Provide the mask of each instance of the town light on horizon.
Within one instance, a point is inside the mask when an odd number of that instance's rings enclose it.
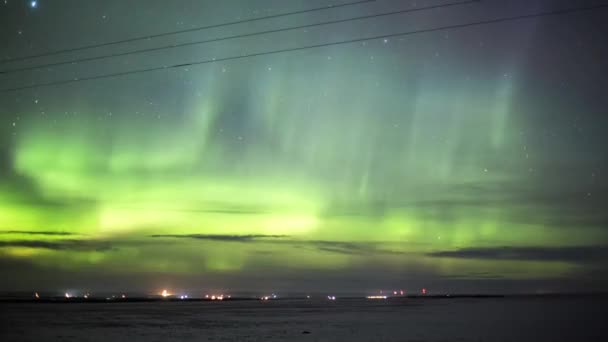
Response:
[[[384,295],[379,296],[375,295],[373,295],[365,297],[368,299],[387,299],[388,297]]]

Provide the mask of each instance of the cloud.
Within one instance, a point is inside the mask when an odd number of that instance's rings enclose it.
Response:
[[[13,230],[9,230],[7,231],[0,231],[0,235],[11,235],[15,234],[30,235],[36,235],[55,236],[65,236],[78,235],[73,233],[68,232],[46,231],[37,231]]]
[[[297,244],[301,244],[307,246],[311,246],[321,251],[341,254],[356,255],[363,255],[384,254],[399,255],[406,254],[406,252],[396,251],[379,248],[380,242],[349,242],[325,240],[302,240],[304,241],[291,240],[292,243]],[[387,243],[385,242],[381,244]]]
[[[157,234],[155,235],[151,235],[148,237],[157,238],[177,238],[192,239],[203,240],[218,241],[241,242],[252,242],[256,240],[265,239],[275,239],[288,238],[288,235],[269,235],[259,234],[237,235],[215,234]]]
[[[356,255],[357,254],[369,254],[370,250],[370,246],[347,242],[335,241],[326,241],[320,240],[318,241],[311,241],[293,242],[297,243],[314,248],[321,251],[340,254]]]
[[[608,246],[581,246],[559,247],[508,247],[487,248],[465,248],[456,250],[432,252],[427,254],[427,256],[435,257],[468,259],[495,260],[518,260],[541,261],[556,261],[580,263],[599,263],[608,261]]]
[[[399,255],[406,254],[406,252],[382,249],[378,246],[389,242],[354,242],[323,240],[305,240],[291,239],[289,235],[267,235],[259,234],[237,235],[205,234],[158,234],[148,236],[154,238],[169,238],[188,239],[229,242],[262,243],[266,244],[268,243],[288,245],[292,245],[296,247],[311,248],[324,252],[353,255],[363,255],[384,254]]]
[[[488,280],[493,279],[499,280],[497,279],[505,279],[505,277],[501,275],[492,273],[490,272],[468,272],[466,273],[458,274],[442,275],[441,278],[446,279],[452,279],[456,280],[461,279],[484,279]]]
[[[496,182],[498,183],[480,184],[471,183],[451,186],[437,193],[432,199],[401,203],[396,204],[396,207],[406,208],[414,208],[418,211],[430,215],[436,219],[449,221],[454,218],[450,215],[441,216],[436,213],[456,212],[460,208],[480,209],[489,208],[507,208],[508,214],[500,218],[501,221],[522,224],[542,224],[554,227],[605,227],[608,223],[608,216],[603,209],[608,198],[608,186],[596,184],[591,192],[588,187],[580,188],[570,186],[556,187],[538,187],[534,186],[524,187],[506,182]]]
[[[217,214],[240,215],[253,215],[266,214],[270,211],[264,209],[263,207],[253,206],[239,206],[222,203],[200,203],[201,208],[153,208],[157,211],[168,212],[191,213],[204,213]],[[151,210],[148,208],[133,206],[124,206],[123,209],[138,211],[146,211]]]
[[[469,212],[481,212],[486,213],[488,209],[495,210],[497,214],[494,218],[497,222],[505,224],[530,224],[543,225],[558,228],[601,228],[608,225],[608,216],[603,209],[608,199],[608,185],[598,184],[591,186],[567,185],[560,186],[522,185],[517,182],[498,181],[494,182],[474,182],[445,185],[422,186],[407,190],[416,193],[425,193],[425,197],[408,199],[400,197],[374,198],[358,200],[354,199],[330,201],[322,213],[325,217],[348,216],[374,219],[384,217],[387,213],[403,211],[419,220],[449,224],[460,219],[463,209]]]
[[[108,251],[113,249],[112,245],[106,241],[75,240],[43,241],[45,240],[15,240],[11,241],[0,241],[0,248],[7,247],[14,247],[37,248],[61,251]]]

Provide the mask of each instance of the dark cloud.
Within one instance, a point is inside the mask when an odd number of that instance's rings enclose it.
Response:
[[[108,251],[113,249],[112,244],[106,241],[76,240],[60,240],[56,241],[36,240],[14,240],[12,241],[0,241],[0,248],[7,247],[15,247],[38,248],[62,251]]]
[[[65,236],[78,235],[73,233],[68,232],[46,231],[29,231],[13,230],[9,230],[7,231],[0,231],[0,235],[10,235],[15,234],[32,235],[36,235],[55,236]]]
[[[219,214],[242,215],[250,215],[265,214],[269,212],[268,210],[261,206],[250,205],[242,206],[226,203],[214,201],[215,202],[206,202],[197,204],[193,207],[183,208],[155,208],[156,211],[169,212],[192,213],[206,213]],[[139,210],[146,211],[150,209],[136,206],[126,206],[123,208],[130,210]]]
[[[407,254],[406,252],[396,251],[379,248],[381,243],[375,242],[348,242],[324,240],[311,240],[297,241],[293,240],[289,242],[296,244],[314,248],[321,251],[341,254],[356,255],[364,255],[383,254],[400,255]],[[386,244],[386,242],[382,243],[382,244]]]
[[[269,235],[259,234],[237,235],[213,234],[157,234],[155,235],[151,235],[148,237],[157,238],[180,238],[189,239],[206,240],[217,241],[240,242],[252,242],[256,240],[265,239],[275,239],[288,238],[288,235]]]
[[[569,247],[507,247],[485,248],[465,248],[456,250],[432,252],[426,255],[434,257],[490,260],[519,260],[542,261],[557,261],[579,263],[599,263],[608,261],[608,246],[573,246]]]
[[[310,248],[325,252],[340,254],[357,255],[363,255],[384,254],[399,255],[408,254],[405,252],[383,249],[378,246],[391,242],[353,242],[322,240],[303,240],[291,239],[289,235],[266,235],[260,234],[238,235],[202,234],[159,234],[148,236],[154,238],[168,238],[189,239],[215,241],[257,243],[268,243],[290,245],[301,248]]]
[[[453,274],[441,276],[441,278],[446,279],[456,279],[454,280],[461,279],[504,279],[505,277],[500,275],[489,272],[466,272],[468,273],[457,274]]]

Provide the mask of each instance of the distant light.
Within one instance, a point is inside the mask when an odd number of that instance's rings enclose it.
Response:
[[[387,296],[368,296],[365,298],[370,299],[387,299]]]
[[[37,299],[41,298],[40,297],[38,293],[36,292],[35,291],[34,297]]]
[[[165,288],[161,293],[161,296],[166,298],[167,297],[170,295]]]
[[[214,295],[212,295],[211,298],[211,300],[216,300],[216,296]]]
[[[206,296],[205,294],[205,298],[209,298],[209,297],[208,293]]]
[[[125,299],[127,297],[125,296],[127,295],[123,294],[122,293],[121,298]]]
[[[335,301],[336,299],[336,297],[334,296],[328,296],[328,298],[327,296],[328,300]]]
[[[393,295],[397,295],[397,291],[393,291]]]
[[[31,1],[30,3],[30,7],[33,8],[37,8],[37,1]]]
[[[85,295],[84,293],[84,298],[87,299],[88,299],[89,295],[87,292]]]
[[[70,294],[66,292],[65,294],[65,298],[69,298],[72,296]]]
[[[425,295],[427,294],[427,289],[426,288],[422,288],[422,294]]]
[[[181,294],[180,299],[182,299],[183,301],[184,298],[183,294],[182,296]]]
[[[402,290],[400,290],[400,295],[403,296],[404,295],[404,291]]]

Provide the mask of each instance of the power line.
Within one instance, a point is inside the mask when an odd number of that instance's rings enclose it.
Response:
[[[0,93],[11,92],[21,90],[59,85],[94,80],[117,77],[148,72],[178,68],[235,60],[299,51],[332,46],[343,45],[372,40],[406,36],[439,31],[472,27],[513,21],[580,12],[608,8],[608,4],[599,5],[541,12],[500,18],[459,24],[449,25],[426,29],[396,33],[333,42],[269,51],[221,58],[217,58],[181,64],[120,72],[73,79],[34,84],[25,86],[1,89]]]
[[[467,0],[458,2],[421,7],[375,14],[317,23],[289,27],[243,34],[190,42],[143,49],[91,57],[74,59],[65,61],[16,68],[0,71],[0,74],[6,74],[34,70],[63,65],[79,63],[143,53],[196,45],[200,45],[208,43],[224,41],[240,38],[245,38],[269,34],[302,29],[349,22],[360,20],[376,18],[400,14],[416,12],[463,5],[481,2],[481,0]]]
[[[241,20],[186,29],[137,37],[96,44],[86,45],[65,49],[46,52],[38,54],[18,57],[0,60],[0,64],[27,60],[37,58],[84,50],[113,45],[163,37],[178,34],[205,30],[222,27],[259,21],[278,18],[288,16],[325,10],[345,7],[374,2],[377,0],[362,0],[353,2],[314,8],[278,14],[255,18]]]

